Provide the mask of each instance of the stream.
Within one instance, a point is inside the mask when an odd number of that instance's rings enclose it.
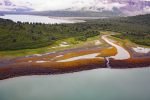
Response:
[[[130,57],[130,55],[128,51],[122,47],[114,43],[113,42],[112,40],[108,39],[108,36],[111,36],[109,35],[103,35],[102,38],[104,41],[117,49],[117,54],[115,56],[105,57],[106,62],[106,66],[107,68],[111,68],[110,61],[109,59],[112,58],[116,60],[123,60],[131,58]]]
[[[107,68],[111,68],[110,63],[110,59],[109,61],[110,57],[105,57],[106,65]]]
[[[108,35],[103,35],[102,39],[112,46],[116,47],[118,53],[114,56],[109,57],[105,57],[106,63],[107,68],[101,69],[97,69],[72,73],[63,74],[55,75],[41,75],[37,76],[37,75],[18,77],[0,81],[0,100],[150,100],[150,77],[149,79],[150,73],[150,67],[145,68],[125,69],[110,69],[111,67],[109,58],[118,59],[116,60],[121,59],[121,60],[130,58],[130,55],[127,50],[126,50],[122,47],[113,43],[110,39],[107,38]],[[95,57],[96,53],[95,55],[90,55],[91,57]],[[77,58],[72,58],[74,59],[69,59],[72,60],[76,60]],[[87,56],[82,56],[82,57],[87,58]],[[81,58],[79,56],[78,59]]]

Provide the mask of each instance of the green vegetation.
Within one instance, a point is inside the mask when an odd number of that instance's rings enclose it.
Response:
[[[68,24],[58,24],[50,25],[37,23],[33,24],[29,23],[19,23],[21,22],[14,23],[13,21],[9,20],[0,19],[0,51],[12,50],[31,49],[39,48],[48,46],[56,44],[59,41],[66,39],[72,39],[72,43],[75,45],[76,41],[80,41],[84,42],[85,41],[89,38],[94,37],[99,35],[99,31],[110,31],[122,33],[123,34],[117,35],[114,36],[123,39],[128,39],[138,44],[150,46],[150,27],[149,29],[150,23],[150,15],[142,15],[140,16],[131,17],[119,18],[104,19],[92,20],[86,20],[88,21],[84,23]]]
[[[115,37],[122,39],[128,39],[137,44],[143,45],[150,46],[150,34],[144,33],[143,34],[139,33],[130,33],[126,32],[128,33],[117,34],[119,35],[112,35]]]
[[[94,45],[95,44],[95,40],[98,40],[99,38],[99,36],[95,36],[95,37],[88,38],[87,41],[76,41],[75,38],[69,38],[56,41],[54,44],[49,46],[43,47],[32,49],[26,49],[14,50],[0,51],[0,58],[11,58],[24,56],[36,54],[40,54],[52,52],[57,51],[61,51],[72,48],[77,48],[86,46],[90,44],[90,45]],[[70,45],[67,47],[60,47],[59,44],[63,42],[64,42],[64,41],[68,43]],[[102,44],[103,47],[107,46],[107,44]],[[52,48],[55,47],[57,48]]]
[[[42,47],[54,44],[57,41],[62,39],[73,38],[77,39],[79,42],[79,40],[83,41],[83,39],[80,38],[83,37],[84,37],[84,41],[85,40],[87,40],[87,38],[96,36],[100,34],[99,31],[95,30],[93,30],[87,26],[82,26],[82,24],[64,24],[56,25],[58,24],[52,25],[41,24],[35,23],[37,24],[21,23],[19,22],[15,23],[9,20],[6,20],[0,19],[0,50],[11,50],[26,49],[30,49]]]
[[[93,26],[98,27],[96,28],[100,30],[111,31],[120,33],[122,34],[117,34],[113,36],[123,39],[128,39],[135,43],[142,45],[150,46],[150,19],[149,21],[150,17],[150,14],[146,15],[143,15],[131,17],[119,18],[106,19],[100,20],[90,21],[91,24],[93,24]]]

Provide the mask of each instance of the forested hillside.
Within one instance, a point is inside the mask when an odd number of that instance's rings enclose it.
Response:
[[[95,20],[88,20],[88,21],[84,23],[68,24],[58,24],[50,25],[37,23],[33,24],[27,23],[19,23],[21,22],[14,23],[13,21],[9,20],[0,19],[0,50],[13,50],[22,49],[37,48],[53,44],[54,43],[58,40],[59,40],[72,37],[76,39],[76,41],[86,41],[87,38],[99,35],[99,31],[111,31],[123,33],[120,35],[115,36],[121,38],[125,39],[125,38],[129,39],[134,42],[140,44],[150,46],[150,27],[149,29],[150,23],[150,15],[142,15],[140,16],[121,18],[101,19]]]
[[[119,32],[122,34],[115,36],[120,38],[123,39],[128,39],[138,44],[150,46],[150,14],[146,14],[148,15],[142,15],[138,16],[128,17],[117,18],[107,19],[91,21],[88,23],[91,23],[93,27],[94,26],[98,28],[100,29],[98,30],[105,30],[117,32]]]
[[[87,24],[87,26],[80,24],[63,24],[59,25],[55,24],[56,25],[50,25],[37,23],[33,24],[25,23],[21,23],[19,22],[15,23],[9,20],[6,20],[0,19],[0,50],[12,50],[21,49],[32,48],[36,48],[45,46],[53,44],[55,41],[67,38],[73,37],[78,41],[85,41],[87,38],[99,35],[100,33],[96,30],[92,30]]]

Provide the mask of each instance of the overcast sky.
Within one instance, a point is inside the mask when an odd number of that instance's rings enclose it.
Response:
[[[66,8],[71,7],[73,5],[72,2],[81,1],[89,3],[89,2],[93,0],[10,0],[17,3],[24,2],[28,2],[32,3],[33,8],[37,10],[48,10],[49,9],[54,10]]]
[[[72,7],[79,7],[79,8],[83,6],[88,6],[96,2],[97,1],[99,1],[98,5],[96,6],[103,7],[106,9],[110,10],[114,7],[118,7],[118,8],[126,5],[124,4],[122,4],[115,2],[116,3],[112,2],[107,2],[110,1],[118,1],[116,0],[9,0],[12,1],[16,4],[19,5],[23,5],[23,6],[28,2],[30,2],[32,4],[31,7],[36,10],[38,11],[47,10],[57,10],[64,9]],[[150,1],[150,0],[140,0],[143,1]],[[117,0],[120,1],[127,1],[125,0]],[[141,1],[139,0],[131,0],[134,1]],[[29,4],[28,5],[29,7]]]
[[[99,6],[104,6],[105,8],[108,7],[106,8],[111,9],[113,5],[114,6],[118,6],[118,7],[122,6],[122,5],[115,3],[112,4],[111,2],[111,4],[106,2],[111,0],[11,0],[11,1],[21,4],[20,2],[28,2],[32,3],[32,7],[36,10],[41,10],[39,11],[44,10],[56,10],[63,9],[71,7],[77,7],[88,6],[95,2],[96,1],[100,1],[99,4]]]

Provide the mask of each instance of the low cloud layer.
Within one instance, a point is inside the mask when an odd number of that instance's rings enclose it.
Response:
[[[124,6],[125,6],[125,4],[121,4],[117,2],[110,2],[110,0],[10,0],[13,2],[17,4],[21,4],[20,2],[24,3],[23,4],[27,3],[31,3],[32,5],[31,7],[37,11],[50,10],[60,10],[70,8],[82,9],[80,8],[84,7],[88,7],[92,6],[101,7],[105,9],[110,10],[114,7],[118,8]]]
[[[120,10],[120,11],[129,15],[135,14],[134,15],[142,13],[150,13],[150,0],[0,0],[0,11],[2,11],[14,9],[21,9],[26,10],[26,8],[28,12],[30,10],[39,11],[56,10],[76,10],[99,11],[105,11],[103,10],[111,11],[115,9],[113,8]],[[12,4],[9,6],[4,4],[4,2],[9,2]]]

